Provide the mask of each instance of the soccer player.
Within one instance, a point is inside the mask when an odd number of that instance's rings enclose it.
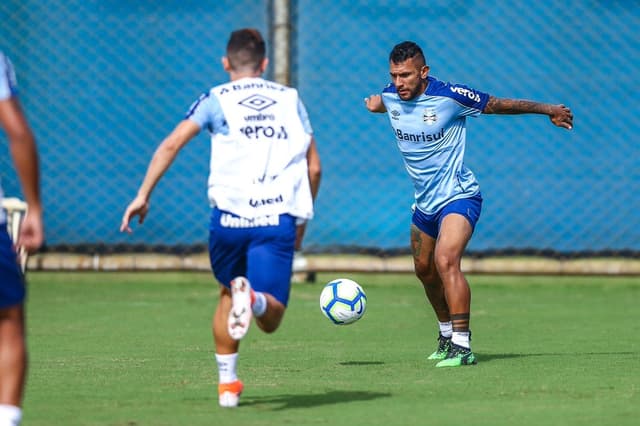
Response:
[[[24,308],[25,294],[24,278],[19,264],[15,247],[23,247],[30,253],[42,246],[43,238],[42,209],[39,186],[39,163],[35,139],[17,97],[17,85],[14,70],[8,58],[0,51],[0,126],[8,137],[9,147],[28,209],[22,222],[17,242],[12,242],[7,230],[5,210],[0,209],[0,425],[19,425],[22,417],[21,409],[27,366],[27,351],[25,339]],[[0,187],[0,201],[3,195]]]
[[[572,129],[574,116],[568,107],[530,101],[498,98],[463,85],[447,83],[430,76],[423,52],[415,42],[406,41],[394,46],[389,57],[391,83],[379,94],[364,98],[368,111],[387,114],[408,173],[413,181],[415,193],[411,230],[411,244],[415,271],[434,310],[439,323],[438,348],[427,358],[439,361],[436,367],[453,367],[475,364],[477,360],[470,347],[470,288],[461,270],[461,258],[481,213],[482,198],[478,182],[472,172],[464,164],[466,117],[482,114],[521,114],[530,113],[547,115],[555,126]]]
[[[204,128],[211,134],[211,151],[208,195],[212,209],[210,221],[209,253],[213,273],[220,284],[220,298],[213,317],[213,333],[219,377],[219,404],[223,407],[236,407],[244,386],[237,376],[239,341],[246,335],[253,316],[258,327],[266,333],[273,333],[278,328],[288,304],[297,224],[313,217],[313,197],[317,191],[321,172],[319,156],[306,110],[296,90],[262,78],[268,62],[265,53],[265,41],[256,29],[241,29],[231,33],[222,63],[230,78],[230,82],[216,86],[199,98],[188,111],[185,118],[164,140],[156,150],[137,195],[127,208],[122,219],[121,231],[131,232],[129,223],[135,215],[141,224],[148,212],[151,192],[183,146]]]

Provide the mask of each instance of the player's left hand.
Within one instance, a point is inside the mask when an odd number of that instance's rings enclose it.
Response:
[[[147,214],[149,209],[149,205],[148,200],[140,196],[138,196],[130,203],[125,212],[123,216],[120,228],[120,232],[132,233],[131,227],[129,226],[131,219],[137,215],[139,218],[138,223],[142,224]]]
[[[573,127],[573,115],[570,109],[564,105],[555,105],[553,106],[549,115],[550,119],[554,125],[565,128],[571,130]]]

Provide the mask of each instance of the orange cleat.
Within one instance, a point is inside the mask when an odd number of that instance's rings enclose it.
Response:
[[[239,380],[229,383],[222,383],[218,385],[219,397],[219,404],[221,407],[230,408],[237,407],[238,405],[240,396],[243,390],[243,383]]]

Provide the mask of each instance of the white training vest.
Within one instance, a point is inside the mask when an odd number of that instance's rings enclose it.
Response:
[[[244,78],[214,87],[210,92],[218,99],[229,128],[228,134],[215,133],[211,138],[211,150],[210,173],[208,183],[208,195],[211,205],[245,218],[250,218],[287,213],[302,219],[310,219],[313,215],[313,205],[308,177],[307,152],[311,138],[305,131],[297,111],[298,95],[297,90],[259,78]]]

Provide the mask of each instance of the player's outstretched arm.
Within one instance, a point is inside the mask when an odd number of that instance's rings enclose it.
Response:
[[[183,120],[163,141],[158,147],[155,152],[150,163],[143,181],[134,200],[129,204],[123,216],[120,228],[120,232],[126,232],[131,233],[130,222],[135,216],[139,217],[138,223],[142,224],[149,210],[149,200],[151,193],[159,180],[173,162],[181,148],[193,138],[200,130],[199,126],[194,122],[190,120]]]
[[[484,114],[525,114],[529,113],[538,114],[543,114],[548,116],[554,125],[568,129],[572,129],[573,125],[573,115],[570,109],[564,105],[560,104],[558,105],[542,103],[527,100],[498,98],[491,96],[483,111]]]
[[[371,112],[378,113],[384,113],[387,111],[382,100],[381,95],[371,95],[371,96],[364,98],[365,105],[367,109]]]

